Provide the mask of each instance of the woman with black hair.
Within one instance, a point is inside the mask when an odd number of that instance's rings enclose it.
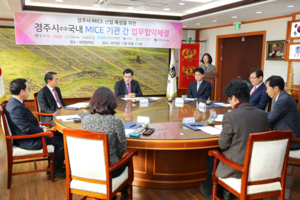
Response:
[[[205,53],[202,57],[201,62],[204,63],[199,66],[199,67],[203,68],[204,72],[207,73],[215,73],[216,71],[215,66],[211,64],[213,60],[212,59],[211,55],[207,53]]]

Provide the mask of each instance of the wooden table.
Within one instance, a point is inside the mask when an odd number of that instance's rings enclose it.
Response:
[[[197,187],[206,179],[206,160],[208,150],[218,148],[218,137],[206,133],[201,131],[194,131],[181,125],[183,117],[195,117],[196,121],[206,125],[209,117],[214,109],[219,114],[225,114],[230,108],[220,108],[208,109],[204,112],[200,112],[196,107],[197,101],[194,101],[184,104],[184,107],[176,107],[174,102],[168,102],[166,97],[150,103],[148,107],[142,107],[137,103],[130,103],[119,98],[115,116],[121,118],[123,122],[128,121],[136,122],[138,116],[146,116],[150,117],[150,127],[155,128],[155,132],[149,136],[140,136],[136,138],[131,137],[127,139],[127,146],[128,150],[134,149],[138,151],[138,156],[134,157],[134,180],[133,185],[153,188],[170,189]],[[69,122],[65,122],[58,120],[54,117],[54,125],[61,133],[64,128],[80,129],[80,123]],[[89,112],[85,108],[77,111],[61,109],[56,112],[54,116],[69,115],[87,113]]]

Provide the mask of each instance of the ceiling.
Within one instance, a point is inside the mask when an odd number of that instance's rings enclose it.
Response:
[[[246,2],[251,0],[198,0],[199,1],[209,1],[205,3],[197,2],[192,2],[197,0],[113,0],[63,0],[63,2],[58,2],[55,0],[23,0],[25,3],[25,7],[27,6],[31,8],[44,8],[42,9],[52,8],[52,13],[57,9],[67,9],[84,11],[85,14],[94,11],[102,11],[101,13],[111,12],[116,14],[111,16],[117,17],[118,13],[125,13],[135,15],[133,14],[139,15],[139,18],[148,16],[156,16],[155,20],[166,18],[163,20],[169,20],[165,17],[173,16],[172,21],[182,22],[185,28],[195,28],[199,29],[204,28],[229,24],[236,22],[242,22],[280,16],[287,15],[292,13],[299,12],[300,4],[300,0],[258,0],[254,3],[249,5],[232,8],[227,8],[231,5]],[[0,0],[0,18],[13,18],[13,12],[23,12],[22,7],[21,0]],[[99,4],[103,1],[107,1],[107,5],[100,7]],[[286,7],[294,4],[295,7]],[[256,13],[258,11],[263,11],[260,14]],[[186,5],[178,5],[183,2]],[[221,12],[218,8],[224,8]],[[209,10],[213,10],[213,12],[208,13]],[[175,20],[174,16],[179,17]],[[167,8],[171,10],[163,10]],[[24,12],[32,12],[27,10]],[[231,18],[234,16],[238,18]],[[212,20],[218,20],[215,22]]]

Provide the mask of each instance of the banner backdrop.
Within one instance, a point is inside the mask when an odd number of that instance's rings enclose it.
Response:
[[[59,15],[29,14],[31,13],[15,13],[15,26],[16,44],[23,44],[46,45],[62,45],[97,46],[111,46],[134,47],[145,47],[168,48],[180,48],[182,39],[182,23],[134,20],[110,18],[82,17]]]
[[[181,89],[188,89],[190,82],[191,82],[195,81],[194,74],[194,69],[198,67],[199,65],[200,59],[199,57],[200,45],[199,43],[193,44],[187,43],[183,43],[180,50],[180,57],[179,76],[179,81],[178,88]]]

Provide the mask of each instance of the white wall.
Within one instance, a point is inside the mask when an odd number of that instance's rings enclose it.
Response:
[[[207,53],[210,53],[215,63],[216,57],[215,59],[216,53],[216,37],[219,35],[235,34],[240,33],[262,31],[266,31],[266,41],[279,40],[285,40],[286,38],[287,22],[292,20],[292,17],[283,18],[259,22],[246,24],[242,24],[240,30],[235,30],[234,26],[204,30],[200,30],[200,40],[207,40],[207,48],[206,46]],[[271,60],[267,60],[264,58],[264,79],[266,80],[269,76],[273,75],[277,75],[282,76],[285,81],[287,80],[287,76],[288,62],[284,61]],[[293,67],[294,65],[294,84],[299,85],[300,79],[300,62],[294,62]],[[300,18],[299,14],[296,19]]]
[[[1,21],[0,19],[0,26],[14,26],[14,22],[12,21]]]

